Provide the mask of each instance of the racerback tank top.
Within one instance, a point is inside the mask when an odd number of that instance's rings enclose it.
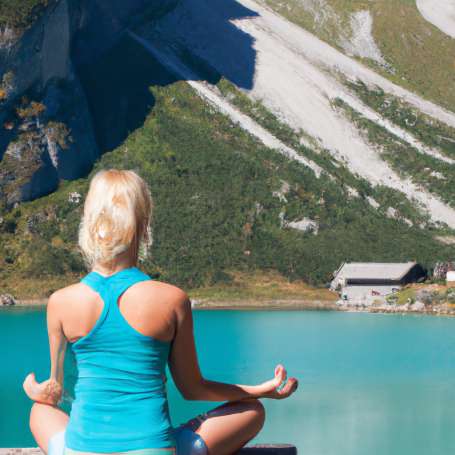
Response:
[[[123,270],[107,278],[93,272],[86,276],[81,282],[99,293],[105,303],[100,317],[90,333],[72,345],[78,368],[78,377],[75,389],[75,398],[65,436],[65,445],[70,449],[86,452],[111,453],[145,449],[158,449],[175,447],[174,434],[170,421],[164,378],[165,370],[171,343],[159,341],[141,334],[131,327],[121,314],[117,303],[120,296],[133,284],[152,279],[135,268]]]

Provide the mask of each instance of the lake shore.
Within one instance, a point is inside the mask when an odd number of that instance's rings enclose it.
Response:
[[[203,309],[218,310],[237,310],[250,311],[254,310],[285,311],[296,311],[300,310],[305,311],[339,311],[343,309],[336,305],[336,301],[326,300],[303,300],[293,299],[271,300],[253,300],[249,301],[241,300],[224,300],[220,301],[205,299],[203,300],[192,300],[192,306],[193,310]]]
[[[341,311],[345,310],[336,305],[336,302],[327,300],[316,300],[316,301],[292,299],[274,300],[263,301],[263,300],[254,301],[234,300],[213,301],[208,299],[202,300],[192,300],[192,308],[196,310],[198,309],[231,310],[318,310]],[[22,307],[37,306],[47,306],[48,299],[33,299],[31,300],[16,300],[14,306]]]
[[[238,300],[226,300],[220,301],[206,299],[202,300],[192,300],[192,306],[193,310],[226,310],[249,311],[334,311],[350,313],[369,313],[423,315],[430,315],[453,316],[452,314],[444,312],[432,307],[428,308],[423,311],[403,311],[398,308],[390,310],[385,310],[374,307],[356,307],[338,306],[335,301],[325,300],[301,300],[295,299],[246,301]],[[14,306],[21,307],[29,307],[38,306],[43,307],[47,306],[48,299],[35,299],[33,300],[17,300]]]

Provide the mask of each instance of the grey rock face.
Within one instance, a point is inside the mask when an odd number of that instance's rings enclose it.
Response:
[[[130,26],[140,22],[146,18],[157,20],[175,8],[180,0],[72,0],[69,5],[70,25],[70,32],[72,41],[71,52],[71,58],[75,65],[90,63],[100,58],[116,43],[119,36]]]
[[[93,163],[99,156],[99,149],[95,137],[92,118],[84,92],[78,80],[74,78],[72,82],[64,81],[57,79],[48,85],[45,92],[43,103],[46,107],[46,116],[48,120],[52,120],[57,124],[64,124],[70,133],[65,140],[65,148],[47,137],[47,147],[57,174],[58,179],[74,180],[88,173]]]
[[[70,29],[67,0],[60,0],[46,20],[44,29],[41,55],[42,73],[42,86],[45,87],[52,78],[68,79],[71,74],[71,65],[69,53],[70,41]]]
[[[26,132],[17,136],[15,142],[9,145],[0,166],[0,197],[7,200],[9,204],[14,205],[37,198],[54,190],[58,187],[58,179],[56,170],[52,163],[48,150],[44,143],[44,135],[40,133],[30,133]]]
[[[13,204],[31,200],[56,190],[60,179],[72,180],[86,175],[99,155],[99,148],[96,141],[92,117],[84,91],[73,71],[70,43],[78,41],[74,35],[78,32],[72,13],[82,4],[83,0],[62,0],[51,3],[34,25],[21,38],[5,40],[0,30],[0,74],[10,73],[7,94],[0,102],[0,197]],[[131,14],[138,14],[147,2],[123,2],[125,12],[119,6],[103,0],[94,2],[93,8],[102,10],[107,5],[112,14],[118,13],[123,19],[117,22],[112,15],[104,20],[104,26],[108,28],[110,20],[113,31],[110,35],[97,24],[100,36],[111,38],[129,24]],[[33,122],[19,122],[15,113],[25,93],[33,101],[42,101],[46,109],[45,115],[40,115],[35,129]],[[68,131],[67,137],[54,140],[60,129]]]
[[[99,156],[90,114],[84,93],[77,80],[70,82],[60,79],[55,79],[45,88],[42,108],[46,111],[16,124],[10,132],[9,141],[0,166],[0,197],[15,205],[48,194],[56,189],[60,179],[72,180],[88,173],[95,159]]]
[[[424,298],[430,299],[433,297],[431,293],[425,289],[421,289],[414,292],[413,293],[414,298],[417,300],[421,300],[426,299]]]

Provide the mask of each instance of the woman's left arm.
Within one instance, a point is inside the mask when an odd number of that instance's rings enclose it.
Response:
[[[33,372],[25,380],[23,385],[26,393],[33,401],[44,404],[55,405],[61,397],[63,392],[63,365],[67,341],[64,334],[62,327],[59,313],[60,307],[58,303],[58,293],[54,293],[49,300],[47,312],[47,321],[51,360],[51,368],[50,379],[40,384],[36,382]]]

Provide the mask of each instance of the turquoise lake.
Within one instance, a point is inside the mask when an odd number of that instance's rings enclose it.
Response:
[[[282,362],[290,375],[299,378],[299,390],[290,398],[283,401],[263,400],[267,412],[266,425],[254,442],[261,443],[291,443],[296,445],[300,454],[313,455],[404,455],[453,454],[455,450],[455,318],[368,314],[349,314],[337,312],[213,311],[194,311],[196,341],[202,373],[209,379],[234,383],[255,384],[272,378],[275,366]],[[39,381],[47,379],[50,366],[45,311],[31,308],[0,308],[0,447],[24,447],[36,445],[28,429],[28,414],[31,404],[22,390],[22,381],[29,372],[34,371]],[[169,378],[168,389],[172,422],[177,425],[215,406],[210,403],[184,402]]]

